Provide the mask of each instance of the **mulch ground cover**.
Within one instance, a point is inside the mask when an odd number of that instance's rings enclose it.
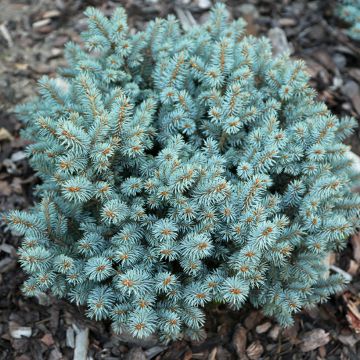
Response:
[[[98,323],[85,318],[82,309],[51,297],[25,298],[19,289],[25,277],[17,262],[16,249],[20,241],[3,226],[0,232],[0,359],[34,360],[41,359],[59,360],[64,359],[133,359],[180,360],[201,359],[217,360],[236,359],[360,359],[360,235],[352,238],[342,254],[329,259],[332,271],[343,272],[352,281],[344,292],[333,297],[326,303],[296,315],[294,327],[283,330],[271,319],[265,318],[260,312],[248,306],[238,312],[231,312],[222,307],[208,309],[207,338],[203,342],[177,341],[165,346],[151,338],[143,342],[112,334],[109,323]],[[33,203],[32,187],[39,182],[27,162],[24,150],[27,144],[19,137],[21,125],[12,111],[15,105],[33,96],[37,81],[42,75],[54,76],[57,66],[64,66],[63,47],[68,40],[80,42],[79,33],[87,26],[82,11],[89,5],[98,6],[106,13],[110,13],[115,6],[122,5],[128,10],[130,27],[142,29],[148,20],[171,13],[177,14],[183,26],[193,26],[206,20],[211,4],[211,0],[185,0],[171,1],[149,0],[99,1],[61,0],[0,0],[0,210],[24,209]],[[335,1],[289,1],[254,0],[246,3],[234,0],[226,2],[233,17],[243,16],[248,21],[248,32],[257,36],[268,35],[276,52],[289,51],[293,58],[304,59],[311,75],[311,83],[317,89],[319,99],[323,100],[336,115],[351,115],[359,119],[360,113],[360,44],[345,36],[346,25],[334,17]],[[358,130],[347,141],[354,153],[360,155],[360,135]]]

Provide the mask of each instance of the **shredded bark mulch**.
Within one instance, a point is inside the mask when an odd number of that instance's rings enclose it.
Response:
[[[238,359],[244,360],[269,359],[358,359],[360,354],[360,235],[354,236],[343,253],[328,259],[332,271],[343,272],[352,281],[344,293],[333,297],[328,302],[296,315],[294,326],[285,330],[249,306],[238,312],[231,312],[222,307],[208,309],[207,339],[199,343],[183,340],[164,345],[151,338],[137,343],[133,339],[114,335],[108,323],[95,322],[85,318],[82,309],[51,297],[25,298],[19,288],[25,277],[17,262],[16,248],[21,241],[2,226],[0,234],[0,360],[75,359],[180,360],[201,359],[217,360]],[[33,202],[32,188],[38,182],[27,162],[24,151],[26,144],[19,136],[20,124],[13,113],[13,106],[33,96],[37,80],[43,75],[54,76],[57,66],[64,66],[63,47],[68,40],[80,42],[79,33],[87,26],[82,11],[89,5],[98,6],[107,14],[120,4],[128,10],[130,27],[141,29],[154,17],[175,13],[184,27],[205,21],[209,13],[211,0],[178,0],[174,1],[154,0],[93,1],[67,0],[0,0],[0,137],[0,210],[28,208]],[[351,115],[359,119],[360,113],[360,46],[344,34],[345,25],[334,16],[335,0],[324,1],[256,0],[247,2],[232,0],[226,2],[233,17],[243,16],[248,21],[248,32],[257,36],[268,35],[276,52],[289,51],[294,58],[305,60],[310,73],[312,85],[317,89],[319,97],[338,115]],[[348,141],[354,153],[360,155],[360,135],[358,129]]]

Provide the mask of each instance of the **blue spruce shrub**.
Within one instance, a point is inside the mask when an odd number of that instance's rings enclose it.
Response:
[[[348,35],[355,40],[360,40],[360,0],[340,0],[337,10],[337,13],[340,18],[351,25],[347,32]]]
[[[268,40],[244,36],[244,21],[229,22],[226,8],[217,4],[207,23],[184,33],[174,17],[152,21],[144,32],[129,32],[124,11],[119,7],[109,19],[93,8],[87,9],[88,31],[83,33],[84,48],[70,42],[65,49],[69,67],[60,70],[58,79],[43,78],[40,82],[40,98],[19,108],[19,115],[25,123],[24,136],[33,143],[27,149],[29,160],[42,182],[35,191],[40,201],[28,211],[13,211],[5,215],[6,223],[24,238],[19,254],[22,267],[30,276],[23,286],[24,293],[31,296],[43,291],[87,307],[87,314],[96,320],[111,319],[115,332],[127,331],[139,338],[156,332],[164,341],[187,335],[200,337],[205,320],[202,308],[211,302],[228,304],[232,309],[240,309],[247,301],[285,326],[292,323],[292,315],[301,309],[323,301],[341,288],[343,281],[339,275],[325,276],[328,270],[324,260],[329,252],[340,250],[359,222],[360,199],[350,191],[355,176],[342,141],[355,125],[352,118],[337,119],[324,104],[315,100],[303,62],[290,60],[287,56],[273,58]]]

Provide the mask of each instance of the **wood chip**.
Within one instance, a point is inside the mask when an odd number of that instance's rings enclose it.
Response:
[[[18,151],[12,154],[10,159],[12,160],[10,161],[17,162],[27,158],[27,156],[25,152],[23,151]]]
[[[193,354],[191,350],[187,350],[185,353],[183,358],[181,359],[184,360],[189,360],[193,359]]]
[[[60,312],[57,306],[52,306],[50,312],[50,320],[49,325],[52,332],[52,333],[56,333],[57,329],[58,329],[59,323]]]
[[[347,273],[348,273],[353,276],[355,276],[357,274],[360,264],[357,262],[351,259],[349,265],[348,270],[347,268]]]
[[[300,345],[300,350],[303,352],[308,352],[316,349],[327,344],[330,340],[330,338],[329,333],[325,332],[325,330],[321,329],[315,329],[313,330],[305,333],[302,337],[302,341]]]
[[[60,360],[64,359],[63,355],[58,348],[54,348],[50,353],[48,360]]]
[[[215,360],[216,358],[217,351],[217,347],[213,348],[208,357],[208,360]]]
[[[1,260],[0,261],[0,273],[4,273],[8,271],[16,266],[16,260],[11,258],[12,257],[6,257]]]
[[[27,70],[29,68],[29,64],[23,63],[16,63],[14,64],[16,69],[23,71]]]
[[[16,249],[14,248],[15,247],[6,243],[4,243],[0,245],[0,251],[4,252],[10,255],[15,256],[16,254]]]
[[[248,329],[251,330],[255,328],[261,322],[263,318],[263,314],[259,311],[255,310],[256,311],[252,311],[246,318],[244,322],[244,326]]]
[[[360,69],[358,68],[351,68],[349,71],[349,75],[359,83],[360,83]]]
[[[319,50],[316,51],[312,53],[312,57],[318,62],[324,66],[325,68],[333,73],[336,73],[337,67],[333,59],[329,54],[327,51],[319,49]]]
[[[22,183],[22,179],[18,177],[14,177],[12,183],[11,182],[11,187],[14,192],[18,194],[22,194],[23,192]]]
[[[158,345],[158,339],[155,334],[149,335],[148,337],[139,339],[140,338],[136,338],[129,332],[124,331],[120,334],[116,334],[115,336],[119,341],[131,344],[131,345],[135,345],[139,347],[146,348],[150,348]]]
[[[209,9],[212,5],[210,0],[197,0],[197,5],[199,8],[204,10],[205,9]]]
[[[71,347],[69,348],[74,348],[75,346],[75,334],[73,328],[69,327],[68,327],[66,331],[66,346]]]
[[[360,332],[360,310],[359,312],[360,304],[360,297],[352,294],[351,292],[347,291],[343,293],[342,297],[347,306],[347,309],[346,318],[352,330],[353,329],[358,335]]]
[[[33,23],[32,26],[34,29],[38,29],[48,25],[52,22],[51,21],[48,17],[47,19],[40,20]]]
[[[59,17],[61,14],[61,12],[57,10],[48,10],[50,11],[46,11],[43,15],[42,18],[46,19],[48,18],[52,18]]]
[[[252,360],[259,360],[264,351],[264,349],[262,345],[258,339],[250,344],[246,351],[248,357]]]
[[[192,358],[190,359],[195,360],[202,360],[206,359],[206,357],[208,353],[208,351],[204,352],[194,353],[192,355]]]
[[[245,3],[237,7],[236,9],[238,13],[246,22],[246,33],[249,35],[257,35],[258,31],[258,27],[256,22],[259,17],[259,13],[256,7],[252,4]]]
[[[147,360],[153,359],[153,358],[167,349],[167,347],[165,346],[155,346],[151,348],[146,350],[145,353]]]
[[[358,311],[359,310],[355,311],[351,311],[349,307],[349,310],[346,315],[346,319],[347,319],[351,328],[358,334],[360,333],[360,319]],[[352,309],[354,310],[354,308]]]
[[[308,58],[305,59],[307,69],[306,69],[308,73],[312,79],[322,79],[320,80],[324,83],[330,84],[330,75],[324,66],[323,66],[318,62],[312,59]]]
[[[23,337],[31,337],[32,333],[32,331],[31,327],[21,326],[15,322],[10,321],[9,326],[9,331],[12,338],[16,339],[20,339]]]
[[[238,324],[235,329],[232,340],[232,344],[236,352],[239,359],[244,359],[245,357],[247,341],[247,331],[245,327],[244,327],[240,324]]]
[[[279,325],[275,325],[271,330],[268,335],[273,341],[276,341],[278,339],[281,329]]]
[[[345,95],[350,99],[353,106],[358,115],[360,115],[360,88],[358,84],[354,81],[350,80],[345,83],[345,84],[341,89],[344,95]]]
[[[262,324],[261,324],[256,327],[256,331],[258,334],[262,334],[267,332],[271,327],[272,324],[270,322],[266,322]]]
[[[283,27],[291,27],[296,25],[297,23],[296,19],[292,18],[281,18],[280,20],[279,18],[278,24]]]
[[[45,306],[51,306],[52,303],[50,298],[47,294],[43,292],[40,292],[35,295],[35,296],[38,301],[40,305]]]
[[[0,195],[4,196],[8,196],[11,195],[12,191],[10,184],[6,181],[0,181]]]
[[[127,360],[146,360],[146,358],[145,354],[141,348],[139,347],[133,347],[128,353],[125,358]]]
[[[59,57],[63,53],[62,49],[56,48],[52,48],[50,52],[51,52],[51,56],[52,58]]]
[[[325,256],[323,260],[323,264],[325,265],[327,270],[326,271],[324,275],[325,278],[328,278],[330,275],[330,268],[335,262],[335,255],[332,251]]]
[[[175,9],[176,14],[184,30],[189,30],[195,26],[198,24],[192,15],[191,12],[185,9],[185,10],[181,8],[176,6]]]
[[[353,257],[359,264],[360,262],[360,234],[359,232],[355,234],[351,237],[351,243],[353,251]]]
[[[13,137],[9,131],[5,128],[0,128],[0,142],[3,141],[9,141],[13,140]]]
[[[13,41],[11,36],[8,30],[7,29],[6,25],[4,23],[0,25],[0,32],[1,34],[7,42],[8,43],[8,47],[11,48],[13,45]]]
[[[84,329],[75,327],[76,334],[75,345],[74,356],[74,360],[85,360],[87,359],[87,355],[89,343],[89,329],[87,328]]]
[[[353,276],[342,269],[334,265],[332,265],[331,264],[330,269],[339,274],[343,276],[344,278],[345,279],[350,282],[351,280],[352,282]]]
[[[352,169],[357,172],[360,172],[360,157],[358,155],[351,151],[347,151],[346,153],[346,157],[352,161]],[[359,260],[360,262],[360,259]]]
[[[231,360],[233,358],[231,354],[227,349],[222,346],[218,346],[216,349],[216,360]]]
[[[340,335],[336,338],[345,345],[352,347],[354,347],[356,344],[360,339],[360,338],[355,336],[352,334],[348,335]]]
[[[287,53],[291,54],[294,51],[292,47],[288,42],[287,39],[285,32],[281,28],[277,27],[276,28],[270,29],[268,33],[268,36],[271,42],[274,56],[283,55],[281,54]]]
[[[321,346],[318,348],[318,352],[321,359],[325,359],[326,358],[326,354],[327,354],[325,346]]]
[[[295,322],[292,326],[288,327],[283,330],[283,334],[286,339],[292,344],[295,345],[299,343],[301,341],[298,339],[299,327],[299,323],[297,322]]]
[[[55,344],[53,337],[50,333],[45,334],[41,339],[41,343],[42,341],[46,346],[50,347]]]

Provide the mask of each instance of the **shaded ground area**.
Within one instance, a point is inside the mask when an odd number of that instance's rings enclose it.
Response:
[[[358,359],[360,352],[360,320],[359,303],[360,279],[358,270],[360,262],[360,237],[354,237],[342,255],[329,260],[336,272],[343,269],[353,281],[345,293],[332,298],[328,303],[297,315],[295,326],[283,331],[270,319],[264,318],[260,312],[248,307],[234,314],[220,307],[209,310],[207,327],[208,337],[202,344],[182,340],[163,347],[151,339],[146,343],[134,344],[112,334],[108,323],[96,323],[83,318],[81,309],[51,298],[27,299],[18,290],[25,277],[16,263],[16,250],[19,240],[3,228],[0,234],[0,359],[52,359],[71,359],[85,349],[91,359],[165,359],[174,360],[207,359],[211,360],[242,359]],[[184,27],[203,22],[207,17],[211,2],[207,0],[184,0],[172,1],[150,0],[101,1],[43,0],[0,0],[0,209],[27,208],[32,202],[32,187],[37,181],[26,161],[24,152],[25,142],[19,138],[20,125],[11,111],[13,106],[33,95],[37,80],[43,75],[53,76],[57,66],[64,66],[63,47],[68,40],[79,42],[79,32],[86,27],[82,11],[88,5],[100,6],[107,13],[120,4],[127,8],[131,27],[142,29],[148,20],[171,13],[177,14]],[[345,25],[332,16],[336,1],[288,1],[255,0],[244,5],[242,1],[227,1],[233,17],[244,16],[248,22],[248,32],[255,35],[269,34],[278,51],[290,50],[294,58],[305,59],[312,77],[312,84],[318,91],[320,96],[337,115],[351,115],[360,118],[360,45],[347,39],[343,32]],[[348,140],[356,154],[360,154],[359,131]]]

